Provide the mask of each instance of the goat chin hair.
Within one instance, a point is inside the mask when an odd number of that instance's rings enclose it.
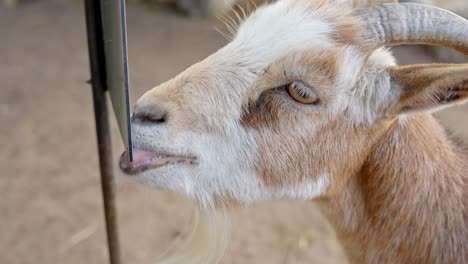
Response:
[[[194,211],[191,221],[191,231],[187,238],[175,242],[161,258],[157,263],[160,264],[217,264],[223,256],[229,242],[231,227],[229,213],[226,208],[210,209],[201,209],[197,207]]]

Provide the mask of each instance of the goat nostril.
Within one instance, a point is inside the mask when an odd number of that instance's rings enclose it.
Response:
[[[166,112],[159,108],[156,108],[151,110],[147,109],[133,113],[133,114],[131,118],[131,122],[149,123],[156,124],[160,124],[166,122]]]

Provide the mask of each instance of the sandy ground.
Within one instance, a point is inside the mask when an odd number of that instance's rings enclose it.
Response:
[[[83,7],[80,1],[44,1],[24,4],[15,9],[0,8],[0,144],[0,264],[58,263],[77,264],[106,263],[107,257],[96,151],[96,146],[90,87],[84,83],[89,77],[88,62]],[[237,211],[234,217],[232,242],[222,263],[270,263],[347,263],[332,230],[311,202],[263,204]],[[212,22],[189,20],[166,11],[130,6],[128,10],[129,41],[132,89],[132,98],[136,99],[146,90],[170,78],[191,64],[207,56],[226,42],[214,29]],[[172,241],[182,234],[192,209],[191,203],[175,195],[151,190],[127,179],[117,172],[118,208],[122,246],[123,263],[153,263]],[[468,139],[467,107],[443,113],[444,120],[461,135]],[[403,63],[428,60],[418,55],[417,50],[401,49]],[[118,157],[122,148],[113,119],[114,157]]]

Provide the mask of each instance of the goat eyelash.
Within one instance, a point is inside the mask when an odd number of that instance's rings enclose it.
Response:
[[[296,81],[291,83],[284,86],[286,88],[284,88],[287,93],[292,99],[298,103],[305,105],[317,105],[320,101],[320,100],[314,88],[302,82],[301,82]]]

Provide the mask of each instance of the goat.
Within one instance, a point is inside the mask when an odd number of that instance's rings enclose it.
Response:
[[[383,47],[404,44],[425,44],[442,46],[468,54],[468,21],[448,11],[427,5],[413,4],[386,4],[355,10],[328,0],[281,0],[257,10],[242,23],[232,42],[171,80],[147,92],[136,102],[132,118],[134,161],[130,163],[125,152],[119,161],[123,172],[148,185],[182,194],[192,199],[204,209],[243,206],[261,201],[280,200],[315,200],[334,227],[351,263],[468,263],[468,150],[452,140],[444,129],[432,116],[431,112],[468,101],[468,65],[440,64],[397,66],[391,52]]]

